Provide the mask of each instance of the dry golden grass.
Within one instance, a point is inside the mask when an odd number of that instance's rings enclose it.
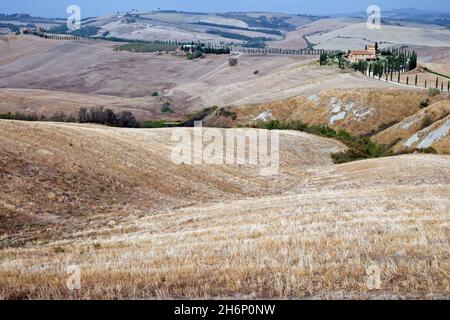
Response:
[[[443,100],[448,101],[449,97],[446,93],[435,97],[429,97],[427,91],[409,90],[358,89],[360,90],[329,90],[323,91],[318,94],[302,95],[295,98],[262,104],[249,105],[233,108],[233,111],[237,113],[239,122],[250,123],[261,113],[268,112],[275,118],[284,121],[300,120],[308,124],[324,124],[336,128],[343,128],[355,135],[366,134],[380,131],[420,111],[420,103],[428,98],[430,104]],[[331,121],[333,114],[337,114],[345,111],[345,117],[335,121]],[[336,104],[340,107],[338,111],[334,110]]]
[[[64,231],[82,228],[87,224],[101,225],[103,214],[119,216],[136,212],[140,213],[165,208],[173,208],[214,201],[270,194],[279,194],[295,185],[304,174],[300,169],[306,167],[331,164],[330,153],[344,150],[345,146],[335,141],[312,136],[298,132],[282,133],[280,142],[281,162],[280,176],[270,177],[259,176],[259,168],[251,166],[176,166],[170,159],[172,148],[175,144],[171,142],[172,129],[145,130],[108,128],[100,126],[57,123],[37,123],[10,121],[0,121],[0,174],[2,178],[0,203],[1,217],[4,222],[0,226],[0,230],[10,235],[2,242],[11,245],[36,239],[50,239]],[[19,237],[17,231],[29,230]],[[83,217],[82,222],[72,218]],[[48,226],[43,230],[42,225]]]
[[[7,298],[102,298],[209,298],[213,297],[244,298],[450,298],[449,228],[448,186],[392,187],[320,192],[298,195],[228,202],[213,205],[156,213],[121,224],[75,233],[72,238],[45,245],[19,249],[6,249],[1,252],[0,279],[0,295]],[[70,293],[65,286],[67,264],[78,264],[81,269],[82,289]],[[366,285],[366,269],[374,264],[381,268],[382,290],[369,291]]]
[[[448,84],[450,80],[449,76],[446,77],[434,74],[425,70],[421,67],[416,69],[405,73],[401,75],[400,79],[400,83],[404,84],[408,84],[412,86],[416,85],[415,84],[415,78],[417,74],[418,82],[417,86],[421,88],[425,88],[425,80],[426,82],[426,88],[436,88],[436,80],[438,80],[438,89],[448,93]],[[398,82],[398,75],[393,75],[393,81]],[[441,68],[437,68],[439,71],[434,71],[439,73],[440,69]]]
[[[0,113],[16,112],[26,114],[34,114],[43,115],[48,118],[57,113],[60,112],[77,117],[80,108],[91,108],[102,107],[111,109],[119,114],[122,111],[131,111],[136,117],[136,118],[143,121],[151,119],[156,119],[162,116],[160,110],[162,105],[167,99],[160,97],[150,97],[126,98],[107,95],[101,95],[77,93],[58,91],[52,91],[33,89],[0,89]],[[164,118],[170,118],[179,119],[182,115],[176,114],[164,114]]]
[[[168,159],[171,130],[137,130],[106,128],[98,126],[0,121],[0,147],[2,158],[0,211],[2,218],[0,261],[0,297],[28,299],[43,298],[85,299],[140,298],[373,298],[450,298],[450,210],[448,201],[450,193],[450,160],[448,156],[414,155],[364,161],[336,166],[331,164],[329,152],[344,148],[339,143],[297,132],[286,132],[281,135],[281,173],[273,177],[257,177],[253,167],[213,166],[176,168]],[[54,197],[40,199],[39,187],[45,196],[51,188],[59,199],[58,189],[77,187],[82,181],[84,189],[72,192],[83,200],[84,208],[69,204],[73,212],[60,213],[53,203]],[[68,291],[66,267],[74,264],[81,268],[81,291]],[[381,268],[381,290],[370,291],[366,285],[366,269],[373,264]],[[118,183],[117,190],[111,188],[104,194],[96,190],[108,179]],[[17,220],[18,228],[5,231],[4,222]],[[28,206],[13,206],[15,199],[20,203],[34,202]],[[77,180],[70,180],[70,187],[64,184],[71,173]]]
[[[440,101],[422,109],[398,123],[379,133],[372,138],[375,142],[387,145],[392,145],[395,152],[407,151],[409,148],[403,146],[406,140],[418,132],[421,133],[421,137],[445,124],[446,120],[450,113],[450,101]],[[448,134],[431,145],[441,154],[450,154]]]

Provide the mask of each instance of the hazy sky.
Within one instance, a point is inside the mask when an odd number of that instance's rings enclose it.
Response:
[[[415,8],[450,12],[450,0],[347,0],[343,1],[335,0],[226,0],[111,0],[36,0],[0,0],[0,13],[29,13],[35,16],[50,17],[67,17],[66,8],[72,4],[79,5],[82,12],[82,17],[96,16],[121,11],[127,11],[131,9],[137,9],[141,11],[161,9],[206,12],[245,11],[265,11],[295,13],[323,14],[342,13],[364,11],[370,4],[375,4],[386,10],[397,8]]]

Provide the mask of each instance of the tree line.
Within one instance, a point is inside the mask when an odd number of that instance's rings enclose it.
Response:
[[[46,116],[42,114],[33,113],[31,114],[24,114],[19,112],[13,113],[12,112],[0,114],[0,119],[30,121],[44,121],[57,122],[80,123],[89,123],[98,124],[115,127],[134,128],[138,128],[142,126],[136,119],[133,113],[129,111],[123,111],[116,113],[111,109],[100,107],[96,107],[94,108],[80,108],[77,114],[67,114],[61,111],[50,116]]]
[[[231,53],[231,49],[229,46],[225,46],[221,45],[220,46],[209,43],[192,42],[190,43],[183,43],[180,45],[180,49],[185,52],[191,52],[193,53],[197,52],[203,54],[229,54]]]
[[[327,50],[303,49],[296,49],[274,48],[271,47],[262,49],[258,48],[234,47],[233,50],[234,51],[251,54],[260,55],[312,55],[333,54],[337,51]]]

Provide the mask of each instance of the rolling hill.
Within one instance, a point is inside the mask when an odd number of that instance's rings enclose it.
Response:
[[[203,59],[191,61],[180,55],[172,54],[117,52],[113,50],[117,44],[93,41],[58,41],[29,36],[19,36],[15,39],[0,44],[0,54],[6,58],[0,59],[0,93],[4,99],[0,102],[2,112],[30,111],[36,106],[35,112],[57,112],[62,108],[68,111],[72,108],[76,110],[80,104],[100,104],[106,107],[115,108],[119,105],[135,110],[138,117],[168,117],[159,111],[165,100],[169,100],[175,117],[181,117],[213,105],[239,105],[251,103],[261,103],[294,97],[306,93],[314,93],[333,88],[349,89],[360,88],[387,88],[396,86],[332,68],[319,68],[316,64],[316,58],[309,56],[292,57],[288,56],[260,56],[244,55],[238,56],[239,61],[238,66],[232,68],[228,64],[229,55],[217,56],[211,55]],[[37,89],[46,91],[46,101],[42,101],[42,91],[32,91]],[[159,93],[159,98],[150,97],[155,90]],[[57,99],[61,100],[60,104],[46,103]],[[110,96],[127,98],[120,101]],[[28,89],[19,91],[9,89]]]
[[[177,166],[170,162],[171,133],[174,129],[150,130],[115,129],[98,126],[45,123],[27,123],[2,120],[0,125],[1,170],[1,236],[0,297],[5,298],[204,298],[212,297],[257,298],[443,298],[448,294],[445,273],[448,268],[448,205],[450,162],[447,156],[413,155],[364,161],[337,166],[331,164],[330,153],[345,148],[337,142],[297,132],[281,132],[281,175],[266,178],[255,176],[256,166]],[[82,291],[70,293],[65,286],[65,263],[78,264],[82,271]],[[377,265],[383,270],[382,289],[371,293],[365,285],[367,267]]]
[[[135,53],[114,51],[124,42],[103,41],[107,38],[214,42],[290,48],[355,49],[377,40],[381,46],[406,47],[419,53],[419,67],[406,75],[446,79],[449,72],[450,34],[443,14],[399,10],[386,13],[381,32],[369,32],[360,13],[325,17],[295,14],[263,13],[192,13],[173,11],[138,12],[134,11],[84,19],[83,28],[74,34],[95,38],[82,40],[56,40],[12,33],[19,26],[35,24],[56,32],[67,32],[61,19],[34,18],[28,15],[0,15],[0,42],[0,119],[8,112],[50,116],[58,113],[77,114],[80,108],[103,107],[118,111],[131,111],[140,121],[157,119],[182,120],[204,114],[203,125],[246,142],[246,133],[263,134],[269,131],[251,128],[267,120],[293,121],[345,130],[368,145],[384,144],[400,155],[334,165],[335,154],[354,150],[339,141],[298,131],[280,130],[279,174],[263,176],[260,164],[224,164],[176,165],[172,160],[177,131],[192,135],[195,128],[133,129],[76,123],[0,120],[0,299],[209,299],[443,299],[449,298],[450,244],[450,97],[448,92],[430,92],[422,88],[381,81],[347,69],[319,65],[315,56],[259,55],[234,52],[229,55],[211,55],[191,60],[182,52]],[[80,267],[82,291],[67,291],[67,268],[70,264]],[[367,284],[368,269],[380,269],[380,289],[370,290]],[[237,58],[237,66],[230,66],[229,57]],[[189,138],[182,144],[192,146]],[[246,145],[248,154],[255,152]]]

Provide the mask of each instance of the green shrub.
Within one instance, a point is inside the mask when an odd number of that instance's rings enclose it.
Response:
[[[193,127],[196,121],[201,121],[210,114],[217,110],[218,108],[218,106],[211,106],[213,107],[209,107],[202,109],[202,110],[188,116],[185,121],[182,122],[182,125],[186,127]]]
[[[161,112],[166,113],[171,113],[173,112],[170,107],[170,103],[169,102],[165,102],[161,108]]]
[[[440,95],[441,91],[439,89],[435,88],[430,88],[429,91],[429,96],[432,97],[439,95]]]
[[[155,41],[153,42],[142,42],[134,41],[136,42],[129,43],[121,46],[115,49],[115,51],[124,51],[141,53],[164,52],[171,52],[175,51],[178,47],[176,44],[172,44]]]
[[[438,152],[432,147],[427,147],[429,148],[418,149],[416,150],[420,153],[433,154],[438,154]]]
[[[193,58],[196,59],[204,57],[203,52],[199,50],[196,50],[193,55]]]
[[[423,118],[421,126],[422,129],[426,128],[432,124],[433,122],[431,118],[427,115]]]
[[[154,97],[160,96],[158,95],[160,94],[156,91],[152,92],[151,96]]]
[[[162,128],[166,127],[165,121],[163,120],[147,120],[143,122],[142,122],[141,126],[144,128]]]
[[[224,108],[220,108],[217,113],[220,117],[221,116],[228,118],[232,118],[230,119],[235,120],[237,119],[237,113],[235,112],[233,112]]]
[[[150,129],[155,128],[162,128],[177,127],[181,126],[181,122],[179,121],[175,121],[157,120],[146,120],[141,123],[141,128],[146,128]]]
[[[84,123],[92,123],[115,127],[138,128],[140,127],[140,123],[136,119],[133,113],[125,111],[116,114],[113,110],[100,107],[94,108],[80,108],[77,115],[73,115],[71,114],[67,115],[63,112],[58,112],[48,117],[34,113],[30,114],[23,114],[17,112],[13,114],[11,112],[2,114],[0,114],[0,119],[27,121],[51,121],[55,122]]]
[[[386,146],[377,144],[371,141],[369,137],[353,137],[350,133],[343,129],[335,130],[334,129],[324,125],[313,125],[309,126],[300,121],[282,122],[278,120],[271,120],[262,123],[258,123],[257,126],[261,128],[265,128],[269,130],[298,130],[328,138],[332,138],[340,141],[348,147],[348,150],[344,152],[333,154],[332,157],[335,163],[343,163],[360,160],[374,158],[384,157],[393,155],[392,151]]]
[[[6,113],[0,113],[0,119],[11,120],[15,119],[14,118],[14,115],[10,112]]]
[[[430,105],[430,101],[427,97],[427,99],[421,101],[420,104],[420,108],[425,108],[429,106]]]
[[[232,67],[237,66],[238,62],[238,59],[234,58],[230,58],[228,61],[230,67]]]

